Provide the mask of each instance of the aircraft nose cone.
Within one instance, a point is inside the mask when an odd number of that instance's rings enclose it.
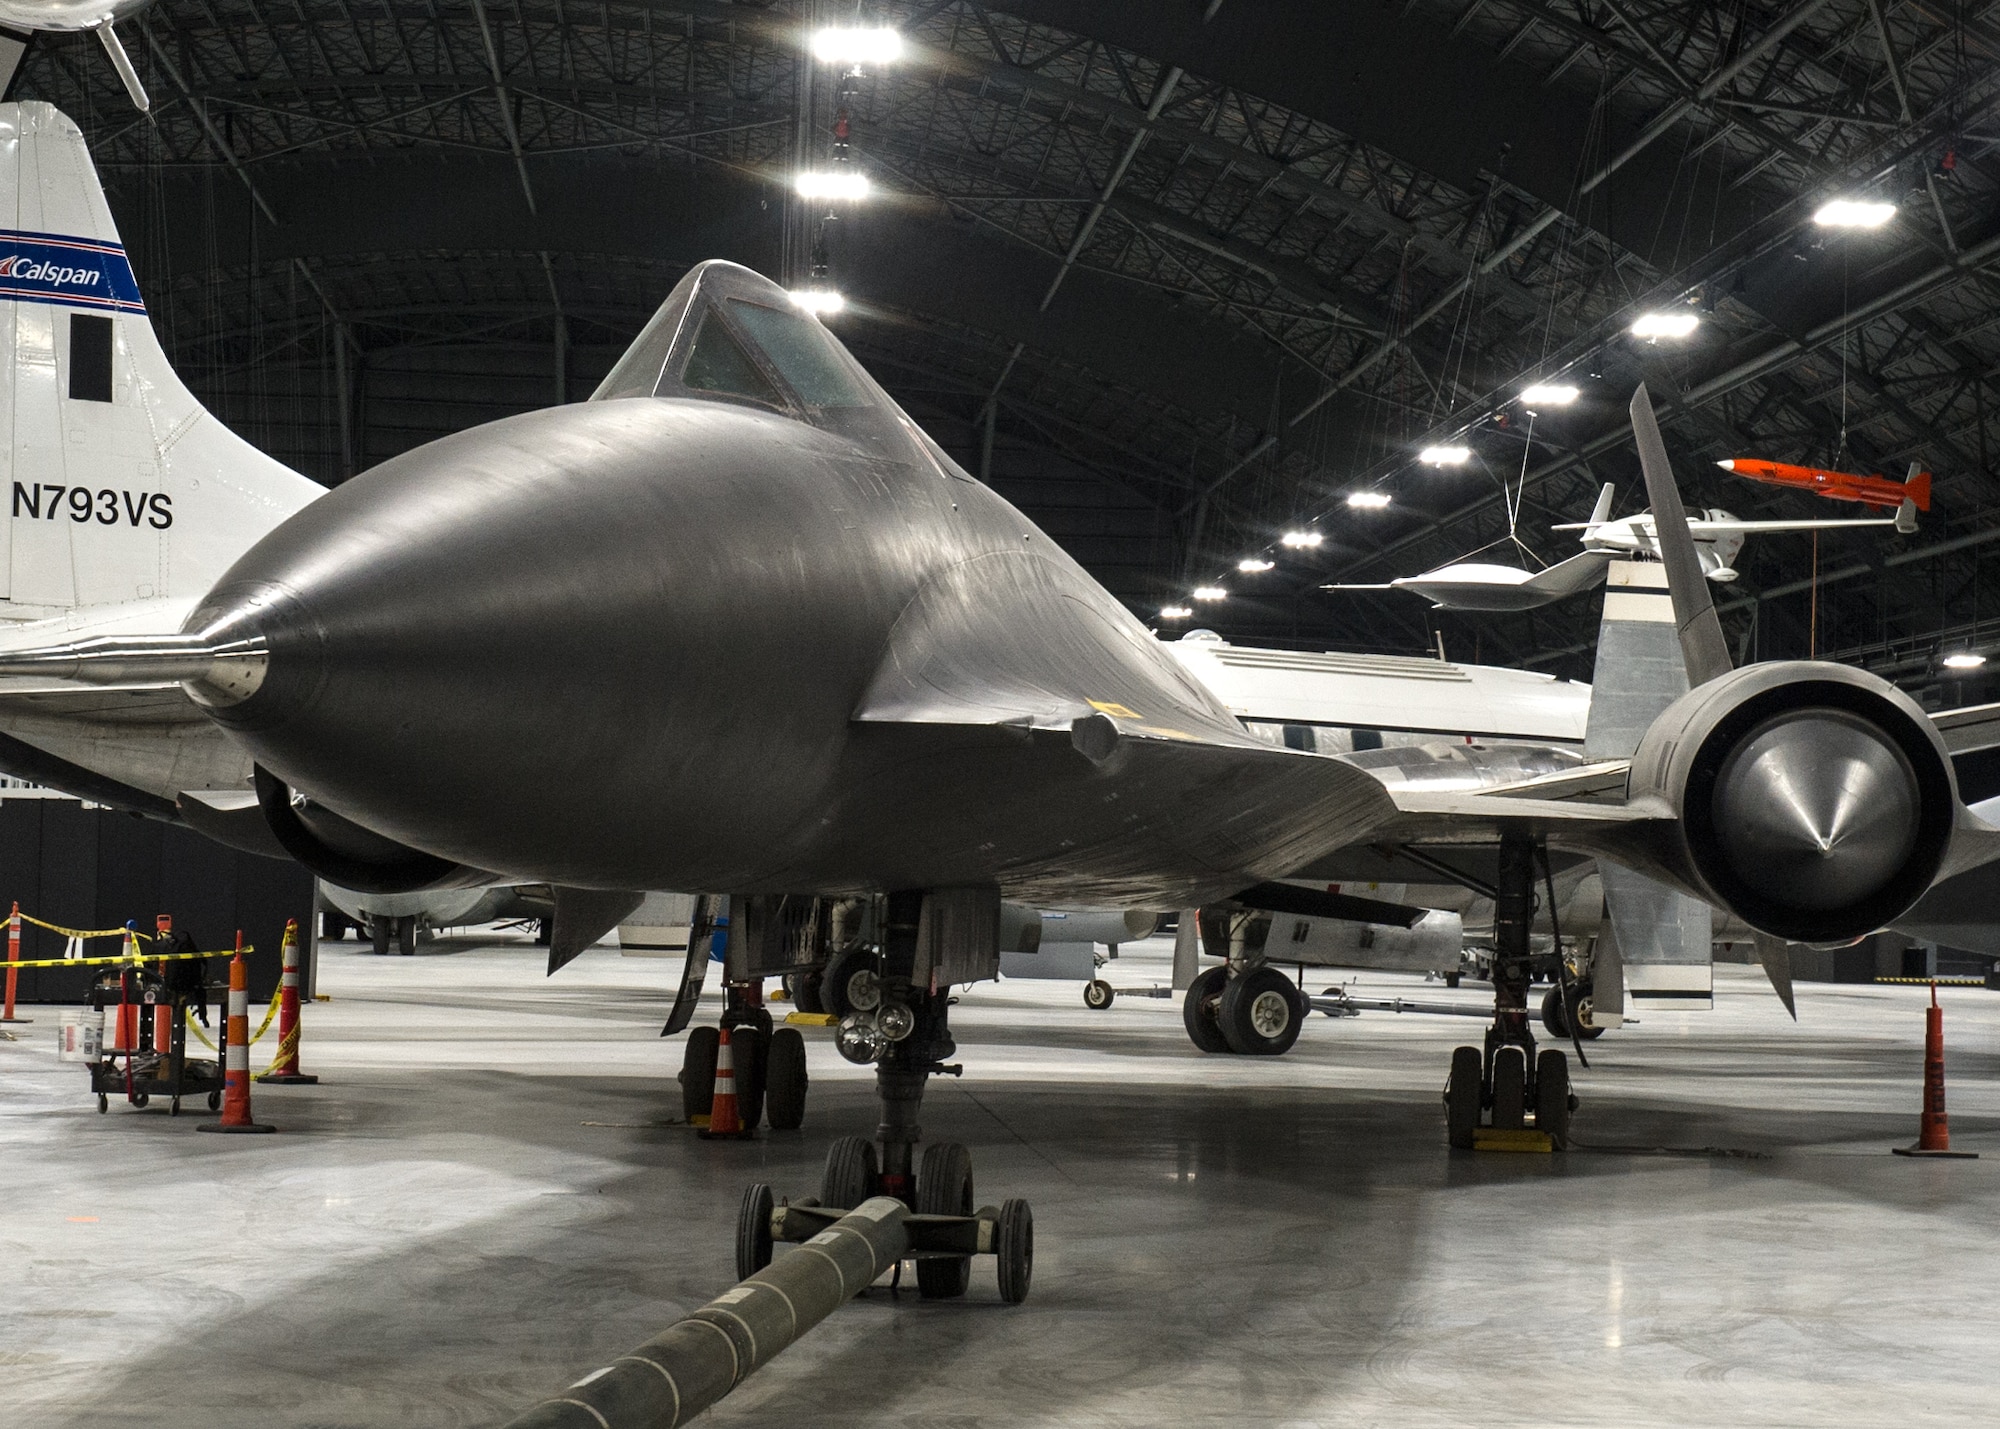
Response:
[[[1744,880],[1777,902],[1799,909],[1833,909],[1860,902],[1883,887],[1907,862],[1918,838],[1920,793],[1907,756],[1863,720],[1832,709],[1777,716],[1749,735],[1718,771],[1713,803],[1714,825],[1725,855]]]
[[[538,878],[603,877],[608,847],[635,860],[627,887],[648,887],[642,860],[710,838],[720,823],[770,838],[732,811],[731,795],[783,818],[794,801],[814,797],[807,780],[772,759],[772,749],[799,749],[802,725],[843,731],[851,680],[829,679],[820,698],[799,696],[797,675],[842,646],[834,623],[858,602],[826,585],[830,531],[842,530],[837,481],[813,463],[823,437],[801,424],[722,404],[639,400],[578,404],[505,420],[416,449],[342,485],[286,522],[240,559],[188,623],[211,639],[262,640],[268,658],[249,694],[210,702],[209,714],[279,778],[380,835],[471,866]]]

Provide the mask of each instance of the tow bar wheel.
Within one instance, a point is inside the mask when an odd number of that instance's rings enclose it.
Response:
[[[1033,1221],[1028,1202],[1019,1198],[1010,1198],[1002,1204],[995,1230],[994,1243],[1000,1297],[1008,1304],[1020,1304],[1027,1298],[1033,1267]]]

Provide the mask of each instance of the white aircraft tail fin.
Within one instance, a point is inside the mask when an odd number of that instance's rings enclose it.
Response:
[[[0,547],[0,621],[45,618],[140,600],[199,598],[253,542],[322,492],[320,486],[258,451],[223,427],[180,382],[157,341],[82,135],[72,120],[47,103],[0,103],[0,355],[6,358],[0,398],[0,454],[4,454],[8,526]]]
[[[1607,482],[1603,484],[1593,509],[1586,523],[1586,529],[1597,527],[1609,522],[1615,491],[1615,484]]]

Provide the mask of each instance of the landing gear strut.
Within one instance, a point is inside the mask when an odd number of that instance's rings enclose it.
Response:
[[[818,1198],[775,1206],[769,1187],[751,1186],[739,1215],[738,1272],[746,1278],[769,1262],[773,1240],[804,1240],[872,1196],[899,1198],[916,1213],[909,1222],[919,1290],[925,1298],[956,1298],[967,1291],[971,1256],[990,1253],[996,1257],[1001,1298],[1019,1304],[1027,1296],[1033,1265],[1033,1217],[1024,1199],[976,1209],[970,1151],[956,1143],[932,1143],[916,1156],[922,1132],[917,1117],[931,1075],[960,1075],[962,1067],[945,1061],[957,1051],[948,1026],[950,994],[912,983],[924,897],[916,892],[888,895],[873,1007],[850,1012],[837,1046],[851,1061],[874,1061],[881,1114],[873,1142],[857,1136],[840,1137],[829,1147]]]
[[[1523,1133],[1541,1133],[1556,1150],[1567,1148],[1570,1117],[1579,1104],[1570,1091],[1567,1056],[1558,1049],[1537,1050],[1529,1018],[1530,934],[1536,907],[1537,844],[1530,836],[1509,833],[1501,839],[1496,883],[1495,950],[1492,973],[1496,1012],[1481,1049],[1464,1045],[1455,1050],[1444,1098],[1450,1146],[1469,1150],[1482,1142],[1481,1131],[1491,1129],[1490,1145],[1519,1144]]]

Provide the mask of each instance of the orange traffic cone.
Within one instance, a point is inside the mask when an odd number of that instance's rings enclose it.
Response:
[[[1918,1142],[1913,1146],[1892,1148],[1895,1154],[1907,1156],[1976,1159],[1977,1153],[1951,1150],[1945,1100],[1944,1056],[1941,1006],[1937,1004],[1936,985],[1934,980],[1931,985],[1931,1004],[1927,1011],[1923,1104]]]
[[[288,919],[283,939],[279,1018],[280,1047],[275,1067],[256,1078],[263,1082],[279,1084],[317,1084],[317,1075],[301,1073],[299,1061],[300,1019],[299,986],[301,981],[296,919]]]
[[[697,1134],[705,1139],[722,1138],[741,1138],[748,1134],[742,1124],[736,1087],[729,1028],[723,1027],[720,1032],[714,1088],[708,1127],[699,1130]]]
[[[277,1130],[274,1126],[255,1123],[252,1117],[248,1065],[248,1042],[247,968],[241,952],[241,934],[239,930],[237,951],[231,962],[224,1048],[224,1097],[221,1121],[201,1124],[197,1129],[204,1132],[267,1133]]]

